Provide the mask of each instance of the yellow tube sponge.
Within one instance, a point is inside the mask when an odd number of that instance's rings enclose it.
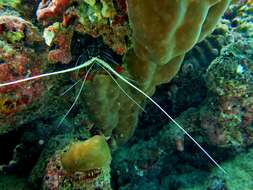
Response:
[[[220,2],[215,4],[215,5],[210,8],[208,14],[202,27],[201,34],[199,38],[199,41],[201,41],[215,29],[215,27],[219,20],[222,16],[229,4],[230,4],[231,0],[221,0]]]
[[[231,0],[161,0],[157,1],[149,0],[128,0],[128,6],[130,23],[133,31],[133,42],[135,52],[143,61],[154,62],[160,64],[165,64],[175,57],[184,54],[189,50],[203,37],[212,30],[220,17],[224,12]]]
[[[91,81],[87,82],[86,87],[84,87],[88,90],[85,90],[81,97],[81,98],[85,97],[84,103],[85,101],[89,114],[90,112],[90,117],[96,125],[96,126],[106,137],[110,137],[113,129],[117,126],[119,115],[120,104],[118,104],[118,99],[120,92],[119,88],[111,78],[110,76],[103,74],[101,74],[97,73]]]
[[[69,172],[85,172],[91,170],[104,168],[105,166],[109,166],[111,161],[111,156],[110,149],[106,141],[104,136],[101,136],[97,135],[85,141],[81,142],[77,142],[71,145],[67,151],[62,154],[61,158],[61,162],[64,169],[65,170]]]

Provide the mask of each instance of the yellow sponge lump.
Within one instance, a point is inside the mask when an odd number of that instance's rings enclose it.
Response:
[[[95,169],[100,169],[106,166],[109,166],[111,161],[111,156],[110,149],[106,141],[104,136],[101,136],[97,135],[85,141],[79,142],[77,142],[71,145],[67,151],[63,153],[61,159],[62,165],[65,170],[69,172],[76,172],[78,171],[83,172]]]

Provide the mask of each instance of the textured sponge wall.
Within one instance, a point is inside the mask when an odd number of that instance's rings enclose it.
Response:
[[[61,160],[63,168],[67,171],[72,172],[80,171],[84,172],[87,171],[94,169],[99,169],[105,166],[110,165],[111,160],[111,156],[109,147],[104,137],[102,136],[97,135],[85,141],[77,142],[72,144],[67,151],[63,153]]]
[[[128,0],[129,16],[131,23],[131,27],[133,31],[133,40],[135,53],[143,60],[150,62],[151,61],[161,64],[165,64],[173,58],[182,54],[183,54],[192,48],[194,44],[195,44],[213,30],[217,22],[230,2],[230,0],[161,0],[157,1],[149,0]]]

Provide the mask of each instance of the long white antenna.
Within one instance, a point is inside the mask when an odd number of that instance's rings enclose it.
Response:
[[[80,82],[82,81],[82,78],[77,81],[63,92],[63,93],[60,94],[60,96],[62,96],[66,94],[68,92]]]
[[[94,62],[88,70],[86,74],[79,90],[77,95],[76,95],[75,99],[73,103],[69,109],[66,113],[62,118],[59,123],[57,127],[58,128],[63,122],[73,108],[78,100],[83,89],[84,85],[89,73],[90,72],[92,68],[95,63]]]
[[[92,64],[92,63],[98,58],[94,57],[93,58],[89,60],[78,66],[71,68],[59,71],[43,74],[30,77],[14,81],[1,84],[0,83],[0,87],[2,87],[15,84],[28,81],[38,79],[44,77],[55,75],[66,73],[81,69],[82,68],[86,67]]]
[[[123,93],[132,101],[144,112],[146,112],[144,108],[131,97],[121,86],[117,81],[108,70],[101,65],[99,63],[99,66],[107,72],[111,78],[116,84]]]
[[[177,122],[165,111],[162,107],[149,96],[144,92],[140,89],[128,81],[123,77],[119,74],[105,62],[103,60],[96,58],[96,61],[100,64],[106,68],[114,74],[124,82],[126,83],[133,88],[142,94],[147,98],[156,106],[178,127],[181,130],[197,145],[205,154],[220,170],[226,174],[228,174],[227,173],[224,168],[220,166],[210,155],[193,137]]]

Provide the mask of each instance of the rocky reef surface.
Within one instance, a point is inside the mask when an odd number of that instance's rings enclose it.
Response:
[[[112,190],[173,189],[182,190],[224,190],[253,189],[252,178],[253,104],[253,0],[238,1],[224,0],[179,1],[169,0],[154,1],[150,0],[23,0],[0,0],[0,145],[2,152],[0,158],[0,189],[7,190]],[[226,170],[227,174],[216,168],[200,149],[178,127],[147,99],[121,80],[119,74],[152,98],[181,125]],[[37,78],[39,74],[61,72],[61,74]],[[31,78],[35,79],[3,86],[1,84]],[[91,59],[95,61],[84,67]],[[110,73],[109,67],[115,72]]]

